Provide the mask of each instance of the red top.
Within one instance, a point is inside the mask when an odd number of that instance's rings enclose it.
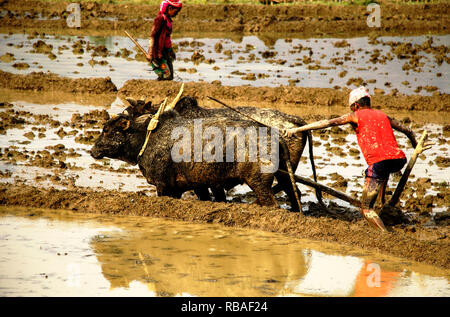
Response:
[[[152,57],[157,59],[162,58],[163,54],[163,49],[172,47],[171,39],[172,27],[172,22],[170,18],[160,12],[155,19],[152,30],[151,35],[154,39],[154,44],[152,53]]]
[[[356,134],[358,142],[367,164],[371,165],[378,162],[389,159],[396,159],[405,158],[404,152],[399,148],[396,140],[388,117],[382,111],[373,109],[363,109],[355,112],[355,114],[358,120],[358,125],[356,129]]]

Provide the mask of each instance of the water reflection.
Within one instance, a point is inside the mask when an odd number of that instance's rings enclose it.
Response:
[[[399,268],[386,268],[382,267],[376,262],[351,256],[341,256],[331,255],[312,250],[305,250],[305,254],[308,264],[308,271],[303,278],[288,283],[288,288],[294,293],[299,295],[328,296],[382,297],[389,296],[448,296],[449,292],[449,286],[448,281],[444,278],[438,278],[429,276]]]
[[[371,258],[342,250],[337,246],[293,239],[277,234],[248,230],[227,228],[217,225],[203,225],[184,223],[141,217],[73,214],[65,211],[51,211],[32,209],[15,209],[0,207],[0,296],[227,296],[449,296],[448,271],[378,256]]]
[[[286,283],[291,280],[301,278],[306,272],[304,257],[300,245],[288,241],[282,238],[276,240],[270,235],[242,230],[224,230],[219,227],[163,224],[152,228],[144,233],[131,234],[128,232],[126,236],[93,241],[91,245],[102,265],[102,271],[111,283],[111,287],[128,287],[129,282],[135,280],[148,283],[148,288],[159,294],[175,295],[185,293],[200,296],[278,296]]]

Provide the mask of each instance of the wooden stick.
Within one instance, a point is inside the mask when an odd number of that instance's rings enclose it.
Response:
[[[131,39],[138,49],[140,49],[142,53],[146,56],[147,56],[147,53],[141,45],[136,41],[132,35],[131,35],[126,31],[124,31],[127,36]]]
[[[424,146],[427,135],[427,131],[425,130],[422,135],[417,145],[401,178],[393,195],[388,203],[389,207],[394,207],[398,203],[400,196],[403,191],[406,184],[409,176],[419,155],[425,150],[429,149],[432,145]]]
[[[361,207],[361,202],[358,200],[341,192],[335,190],[325,185],[316,182],[307,178],[297,175],[293,174],[296,181],[303,184],[320,190],[321,191],[325,192],[335,197],[345,201],[359,208]],[[288,174],[288,172],[283,170],[279,169],[280,172]]]

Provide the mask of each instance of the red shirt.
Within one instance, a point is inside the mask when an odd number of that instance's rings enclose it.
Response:
[[[154,22],[151,34],[150,36],[154,38],[154,44],[152,53],[152,57],[158,59],[163,57],[163,49],[172,47],[171,39],[172,27],[172,22],[170,18],[160,12],[155,19]]]
[[[388,117],[382,111],[374,109],[364,109],[354,112],[358,120],[358,125],[355,131],[356,132],[357,140],[368,166],[378,162],[389,159],[398,159],[405,158],[404,152],[399,148],[396,140]]]

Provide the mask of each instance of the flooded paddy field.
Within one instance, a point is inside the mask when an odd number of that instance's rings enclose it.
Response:
[[[126,106],[119,97],[107,106],[83,105],[75,103],[41,104],[23,101],[5,102],[0,109],[0,114],[3,119],[3,134],[1,144],[1,160],[2,182],[22,182],[27,185],[54,186],[60,189],[70,185],[115,190],[136,191],[141,190],[148,191],[148,194],[155,195],[154,186],[147,184],[137,167],[120,161],[106,158],[100,161],[93,160],[89,152],[109,115],[121,113]],[[314,132],[314,156],[320,182],[353,196],[358,196],[362,189],[362,171],[366,168],[364,160],[359,151],[354,133],[346,127]],[[448,202],[446,198],[449,166],[448,158],[450,147],[445,126],[441,123],[414,123],[413,127],[418,137],[425,128],[430,135],[429,140],[437,145],[419,159],[410,180],[412,185],[410,189],[405,191],[405,197],[417,199],[437,196],[426,210],[433,213],[446,210]],[[312,171],[306,149],[296,173],[301,176],[312,178]],[[409,158],[413,151],[406,136],[396,133],[399,144]],[[305,194],[303,198],[306,201],[315,201],[314,191],[300,184]],[[229,196],[248,193],[250,189],[245,185],[231,191]],[[400,179],[394,175],[393,185]],[[415,122],[415,116],[408,119]],[[416,186],[422,190],[413,190]]]
[[[224,38],[179,38],[173,41],[177,51],[177,59],[175,63],[176,81],[214,83],[229,86],[250,85],[256,87],[267,87],[290,86],[330,88],[337,89],[364,85],[380,94],[410,94],[419,93],[423,95],[448,94],[449,55],[450,36],[446,35],[433,36],[385,37],[360,37],[347,39],[329,38],[295,39],[290,38],[278,39],[261,39],[256,36],[244,36],[235,40]],[[129,79],[156,79],[144,56],[134,48],[134,44],[125,36],[110,36],[106,37],[49,35],[36,33],[32,34],[0,34],[0,60],[3,71],[20,74],[28,74],[34,72],[49,72],[68,78],[109,77],[119,90]],[[147,46],[147,39],[138,39],[143,46]]]
[[[50,11],[35,1],[23,1],[21,7],[10,1],[0,1],[0,21],[5,22],[0,30],[0,228],[0,293],[5,296],[77,296],[80,289],[88,296],[436,296],[450,296],[448,284],[450,264],[449,226],[450,108],[449,82],[450,36],[443,26],[449,18],[432,4],[418,13],[419,6],[401,7],[387,23],[391,29],[384,28],[378,32],[364,32],[351,10],[304,6],[305,20],[293,25],[286,10],[223,6],[215,15],[210,9],[185,9],[193,17],[183,32],[173,31],[176,54],[174,82],[158,82],[147,63],[122,31],[127,28],[146,48],[149,25],[137,25],[142,20],[151,24],[152,6],[134,10],[136,21],[129,21],[130,8],[120,5],[83,4],[83,14],[90,13],[89,23],[79,30],[68,29],[59,14],[65,9],[58,2]],[[310,122],[348,113],[347,98],[350,90],[363,84],[369,88],[376,106],[413,129],[417,139],[425,129],[434,146],[419,157],[398,206],[405,216],[400,222],[387,222],[389,233],[381,234],[369,228],[356,208],[331,196],[324,195],[331,214],[319,209],[313,189],[301,184],[303,213],[293,213],[284,194],[277,195],[278,208],[255,207],[253,194],[247,186],[238,186],[227,192],[227,203],[201,202],[189,191],[179,200],[156,196],[155,187],[148,184],[137,167],[112,159],[94,160],[88,153],[109,115],[121,113],[128,105],[124,97],[147,98],[158,104],[166,97],[174,98],[182,82],[186,83],[184,95],[195,96],[202,107],[219,107],[206,98],[213,96],[233,106],[247,105],[277,109]],[[366,166],[351,128],[343,127],[313,132],[314,155],[319,182],[354,197],[361,197],[362,173]],[[296,174],[313,179],[306,148]],[[246,12],[254,27],[239,21],[225,22],[227,16],[236,10]],[[408,158],[413,154],[408,138],[395,132],[399,144]],[[332,21],[337,15],[356,27],[347,33]],[[387,195],[391,195],[401,176],[397,173],[390,178]],[[381,286],[373,287],[372,273],[379,269]],[[317,24],[325,11],[330,15],[320,21],[327,25],[323,29]],[[278,14],[277,23],[270,23],[273,10]],[[204,32],[207,23],[218,32]],[[306,24],[304,34],[298,34],[298,26]],[[180,16],[178,22],[186,23],[187,16]],[[284,27],[286,32],[277,32],[277,27]],[[411,26],[410,32],[400,26]],[[40,264],[31,268],[33,260]]]
[[[2,208],[0,212],[1,241],[0,246],[0,295],[8,296],[79,296],[81,289],[84,296],[258,296],[449,296],[449,272],[426,265],[351,248],[345,248],[330,244],[289,238],[279,234],[236,228],[227,228],[221,225],[192,224],[145,217],[78,214],[67,211],[23,208]]]

